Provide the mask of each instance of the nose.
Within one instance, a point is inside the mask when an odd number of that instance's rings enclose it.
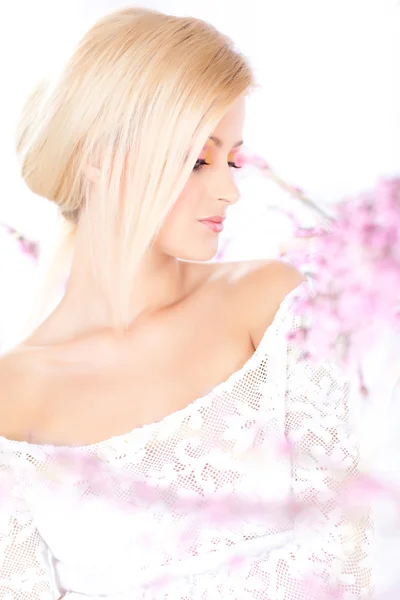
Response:
[[[233,179],[231,170],[227,176],[223,177],[217,190],[218,193],[216,195],[219,200],[225,203],[230,205],[234,204],[238,201],[240,197],[240,193],[238,188]]]
[[[223,197],[219,198],[221,201],[226,203],[227,204],[232,205],[238,202],[240,196],[238,188],[235,185],[231,192],[227,193],[224,194]]]

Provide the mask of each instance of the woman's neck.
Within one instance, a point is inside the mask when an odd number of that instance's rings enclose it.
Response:
[[[88,256],[79,252],[79,246],[75,253],[65,294],[59,304],[28,340],[29,345],[47,345],[60,343],[85,336],[96,332],[113,330],[113,323],[106,297],[100,291],[99,284]],[[144,258],[131,285],[132,293],[129,305],[130,313],[129,317],[132,324],[143,316],[159,311],[177,303],[189,293],[194,280],[188,275],[190,264],[168,256],[157,255],[155,251]]]

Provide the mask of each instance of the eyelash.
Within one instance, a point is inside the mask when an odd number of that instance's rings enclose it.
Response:
[[[194,168],[193,166],[193,171],[199,171],[202,167],[206,165],[210,165],[210,163],[208,163],[203,159],[198,159],[196,162]],[[236,164],[232,162],[228,162],[228,165],[232,168],[239,169],[242,168],[236,165]]]

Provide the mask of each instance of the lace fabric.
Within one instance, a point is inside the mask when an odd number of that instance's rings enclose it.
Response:
[[[0,526],[0,600],[56,600],[64,593],[67,600],[168,600],[301,600],[331,598],[356,599],[371,598],[371,526],[367,510],[351,510],[338,495],[358,475],[358,447],[349,422],[349,383],[334,363],[324,360],[315,365],[299,359],[300,349],[289,342],[286,335],[302,323],[292,308],[295,298],[308,289],[307,281],[287,295],[253,356],[236,374],[185,408],[159,421],[99,443],[73,448],[15,442],[0,437],[0,460],[3,489]]]

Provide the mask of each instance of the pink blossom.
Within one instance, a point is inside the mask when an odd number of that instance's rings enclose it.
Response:
[[[366,349],[377,340],[377,336],[389,331],[398,331],[399,326],[400,270],[400,178],[381,179],[373,190],[361,193],[358,197],[347,199],[337,204],[335,217],[325,222],[324,226],[311,229],[298,227],[295,233],[296,238],[309,240],[308,244],[296,246],[293,253],[289,255],[300,268],[306,265],[313,278],[313,294],[306,300],[300,299],[296,310],[305,316],[312,317],[312,325],[298,333],[297,340],[308,355],[325,355],[334,350],[345,365],[358,367]]]
[[[17,241],[22,252],[36,263],[38,259],[39,255],[39,245],[37,242],[30,240],[24,236],[11,226],[4,224],[0,224],[0,226]]]

